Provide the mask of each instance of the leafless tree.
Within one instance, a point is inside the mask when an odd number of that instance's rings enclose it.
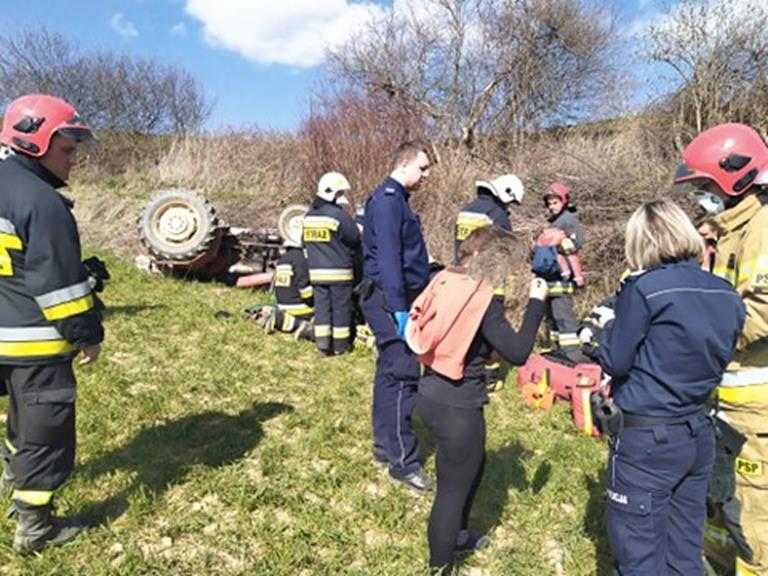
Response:
[[[528,132],[549,125],[587,118],[597,103],[610,94],[617,72],[612,59],[613,29],[610,14],[599,5],[577,0],[423,0],[417,3],[401,0],[380,20],[372,22],[363,34],[329,54],[329,66],[333,75],[369,92],[386,95],[402,106],[428,118],[437,136],[454,139],[471,149],[478,133],[511,135],[519,138]]]
[[[657,23],[649,28],[646,39],[648,57],[653,61],[667,65],[674,73],[678,82],[666,102],[673,113],[671,117],[679,145],[708,126],[726,121],[741,121],[765,128],[768,106],[768,6],[764,0],[682,0]]]
[[[161,64],[157,60],[138,58],[107,51],[84,53],[76,43],[57,33],[42,28],[12,36],[0,37],[0,106],[22,94],[39,92],[55,94],[73,103],[84,118],[96,128],[124,132],[148,134],[169,133],[188,133],[199,129],[211,112],[211,106],[197,81],[186,71],[178,67]]]
[[[353,184],[354,188],[349,195],[354,202],[360,201],[377,184],[390,168],[389,159],[392,153],[401,142],[423,136],[425,132],[424,123],[420,117],[401,107],[381,94],[370,95],[353,91],[338,92],[327,86],[313,97],[309,110],[298,131],[300,150],[297,159],[305,177],[304,190],[312,190],[320,176],[325,172],[333,170],[343,172]]]

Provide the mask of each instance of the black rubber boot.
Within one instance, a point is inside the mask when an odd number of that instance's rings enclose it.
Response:
[[[70,519],[53,516],[53,509],[51,504],[40,506],[33,506],[16,499],[15,503],[17,526],[14,537],[13,547],[16,552],[22,554],[27,554],[41,551],[47,546],[57,546],[62,545],[72,540],[87,527]]]

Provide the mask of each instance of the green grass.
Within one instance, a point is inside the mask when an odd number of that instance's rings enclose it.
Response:
[[[265,336],[255,325],[239,319],[241,309],[267,297],[211,284],[191,283],[142,275],[124,263],[108,257],[113,279],[105,294],[107,338],[98,364],[78,370],[78,464],[74,476],[58,495],[59,512],[86,516],[98,525],[72,544],[24,560],[11,551],[13,522],[0,519],[0,575],[202,574],[313,575],[423,575],[427,556],[426,523],[432,500],[396,485],[371,464],[369,411],[373,365],[372,355],[362,348],[343,358],[320,358],[310,343],[296,343],[285,335]],[[488,458],[486,473],[474,510],[473,526],[491,532],[492,547],[466,560],[465,569],[476,575],[608,574],[602,515],[600,479],[606,456],[603,444],[579,435],[562,404],[544,415],[522,405],[511,374],[505,387],[487,408]],[[219,308],[234,313],[229,319],[213,318]]]

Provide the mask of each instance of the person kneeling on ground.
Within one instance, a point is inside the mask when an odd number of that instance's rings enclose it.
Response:
[[[680,208],[669,200],[657,200],[643,204],[632,216],[627,224],[625,252],[629,267],[636,272],[626,277],[615,302],[615,319],[606,322],[596,354],[604,371],[612,377],[612,398],[623,414],[623,428],[612,435],[607,476],[607,529],[618,575],[676,574],[690,576],[703,575],[702,554],[708,480],[714,457],[715,435],[713,425],[705,410],[705,404],[720,380],[732,356],[745,319],[745,307],[735,290],[724,280],[700,269],[705,245],[690,220]]]
[[[277,305],[257,305],[246,310],[246,315],[263,327],[268,334],[275,330],[287,333],[293,333],[296,339],[314,340],[313,327],[314,307],[313,289],[310,284],[309,267],[302,245],[302,216],[296,216],[281,231],[283,246],[280,256],[276,264],[272,285]]]
[[[446,574],[451,569],[456,553],[475,550],[488,543],[486,536],[468,530],[468,520],[474,496],[482,477],[485,459],[485,434],[484,405],[489,401],[484,376],[485,364],[494,350],[511,365],[524,365],[532,349],[537,331],[545,312],[546,282],[537,278],[531,283],[530,296],[520,331],[516,332],[506,320],[503,297],[494,294],[493,286],[500,285],[509,270],[518,265],[525,268],[527,249],[511,235],[496,228],[482,228],[472,233],[459,247],[458,266],[441,271],[413,304],[406,329],[407,342],[427,368],[419,382],[416,408],[436,441],[437,491],[429,520],[428,533],[430,552],[429,566],[434,573]]]

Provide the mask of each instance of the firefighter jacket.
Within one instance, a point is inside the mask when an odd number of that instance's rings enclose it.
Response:
[[[747,315],[745,326],[738,343],[735,360],[746,366],[768,366],[768,193],[749,195],[736,205],[717,216],[715,220],[720,229],[713,269],[713,273],[726,279],[738,292],[746,305]]]
[[[317,198],[303,220],[303,238],[309,265],[309,276],[312,284],[326,284],[353,283],[355,276],[355,263],[360,250],[360,233],[353,219],[337,204]]]
[[[365,217],[363,234],[364,276],[372,281],[384,294],[387,306],[391,312],[409,310],[409,301],[427,285],[430,271],[427,250],[422,232],[420,219],[411,209],[408,202],[410,196],[406,189],[395,179],[388,177],[369,197],[365,205]]]
[[[313,290],[310,284],[308,263],[302,248],[294,247],[288,247],[278,260],[275,268],[274,285],[275,296],[277,300],[278,308],[294,316],[310,316],[313,312]]]
[[[456,223],[455,238],[457,243],[464,240],[477,229],[489,226],[495,226],[511,232],[511,224],[507,206],[490,193],[482,190],[478,194],[477,198],[468,204],[459,212]]]
[[[60,195],[56,189],[66,185],[34,159],[18,154],[0,163],[0,364],[21,365],[37,365],[70,360],[79,348],[100,343],[104,339],[100,315],[95,307],[87,272],[82,263],[77,225],[71,212],[72,202]]]

